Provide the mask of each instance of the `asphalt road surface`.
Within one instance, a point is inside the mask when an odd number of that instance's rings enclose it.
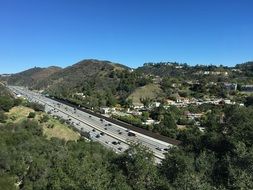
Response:
[[[138,142],[150,149],[154,154],[156,163],[159,163],[165,157],[164,155],[173,145],[168,143],[139,133],[134,131],[131,131],[119,125],[114,124],[93,115],[87,113],[46,97],[42,94],[31,91],[26,88],[22,87],[14,86],[9,86],[9,89],[13,91],[17,95],[19,94],[25,97],[28,101],[35,102],[39,103],[45,106],[45,111],[49,113],[54,116],[57,116],[63,119],[68,120],[69,123],[80,131],[86,132],[90,134],[90,140],[97,141],[106,147],[111,149],[117,153],[123,152],[129,148],[129,144]],[[136,136],[129,136],[129,132],[134,133]]]

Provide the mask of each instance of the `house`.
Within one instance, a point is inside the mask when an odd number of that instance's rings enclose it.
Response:
[[[186,113],[187,118],[190,119],[200,118],[205,114],[203,113],[193,113],[187,112],[189,113]]]
[[[232,104],[234,103],[230,101],[232,100],[227,99],[224,99],[224,103],[227,104]]]
[[[145,121],[147,122],[142,122],[142,124],[146,125],[159,124],[159,121],[156,121],[152,119],[148,119],[148,120]]]
[[[180,97],[178,98],[177,98],[176,102],[178,103],[189,104],[190,102],[189,98]]]
[[[152,102],[150,106],[153,107],[158,107],[162,104],[159,102]]]
[[[235,83],[224,83],[224,87],[228,90],[235,91],[237,90],[237,84]]]
[[[166,101],[168,105],[175,105],[176,102],[174,100],[168,99]]]
[[[241,87],[242,91],[249,92],[253,92],[253,85],[242,85]]]
[[[144,108],[144,105],[141,103],[133,103],[134,110],[135,109],[139,109]]]
[[[111,113],[117,110],[114,109],[116,108],[105,107],[101,107],[100,110],[102,114],[106,114]]]
[[[130,111],[131,110],[127,110],[127,113],[130,114],[135,115],[133,116],[138,116],[142,115],[142,112],[134,110]]]

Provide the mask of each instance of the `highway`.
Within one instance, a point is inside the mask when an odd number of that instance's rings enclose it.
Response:
[[[19,94],[25,97],[29,101],[39,103],[45,106],[45,111],[50,114],[64,119],[69,121],[68,122],[80,131],[89,132],[91,140],[96,141],[118,153],[123,152],[129,148],[129,144],[134,143],[140,143],[149,149],[154,153],[156,163],[159,163],[165,157],[164,155],[173,145],[168,143],[142,134],[135,131],[131,131],[119,125],[114,124],[107,121],[96,116],[92,115],[49,98],[39,93],[31,91],[23,87],[13,86],[8,86],[9,89],[17,95]],[[135,136],[130,136],[128,135],[134,132]]]

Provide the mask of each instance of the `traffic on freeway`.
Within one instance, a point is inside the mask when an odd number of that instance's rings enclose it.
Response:
[[[89,134],[89,138],[94,141],[97,141],[107,147],[110,148],[117,153],[121,153],[128,149],[131,143],[140,143],[148,148],[153,152],[155,157],[155,161],[158,163],[165,157],[164,155],[173,145],[168,143],[134,131],[128,129],[110,122],[105,119],[95,116],[52,99],[49,98],[37,92],[31,91],[26,88],[17,86],[9,86],[9,89],[17,95],[21,95],[25,97],[28,101],[39,103],[45,106],[45,111],[51,115],[56,116],[65,120],[81,132]]]

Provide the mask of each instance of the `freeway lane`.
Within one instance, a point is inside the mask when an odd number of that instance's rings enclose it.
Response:
[[[72,125],[74,125],[74,127],[81,131],[90,131],[92,140],[97,141],[109,148],[113,149],[116,153],[122,152],[129,148],[127,144],[121,143],[119,144],[117,140],[117,144],[113,144],[113,142],[116,142],[114,138],[108,135],[100,135],[102,131],[103,130],[93,131],[94,128],[89,125],[88,125],[83,121],[82,120],[72,116],[68,113],[64,111],[58,111],[57,109],[43,101],[44,100],[39,100],[39,98],[37,96],[36,99],[33,95],[33,97],[30,96],[26,98],[30,101],[40,103],[45,105],[45,111],[47,112],[51,112],[51,115],[59,116],[59,117],[64,119],[66,120],[70,120]],[[23,93],[24,96],[26,96],[22,91],[18,90],[15,91],[19,94]],[[99,135],[99,137],[96,136]]]
[[[154,151],[156,151],[156,148],[159,147],[162,149],[165,148],[167,148],[168,144],[164,142],[155,140],[154,143],[152,138],[145,136],[135,132],[137,134],[138,138],[134,137],[129,137],[128,134],[127,129],[124,128],[120,126],[118,126],[114,124],[104,120],[101,122],[100,118],[95,117],[88,114],[79,110],[73,110],[79,119],[80,118],[85,119],[85,122],[89,124],[90,125],[96,125],[92,127],[99,126],[100,131],[102,128],[104,133],[105,132],[106,134],[107,131],[116,138],[119,139],[124,142],[129,142],[134,141],[132,142],[137,142],[137,141],[145,145],[150,148]],[[162,158],[164,157],[161,151],[156,154],[159,155],[161,159]],[[67,107],[67,110],[72,110],[73,108],[66,106],[65,105],[65,110]],[[53,100],[50,99],[46,102],[48,103]],[[106,128],[106,132],[105,130]]]
[[[145,135],[135,132],[136,137],[129,137],[127,129],[123,127],[109,122],[105,120],[101,121],[100,117],[92,116],[87,113],[51,99],[43,96],[41,94],[33,92],[21,87],[17,87],[9,86],[10,89],[18,94],[21,94],[25,96],[31,101],[35,101],[46,105],[46,111],[51,111],[53,115],[57,115],[65,119],[71,119],[71,121],[76,128],[80,130],[86,131],[91,133],[92,139],[98,141],[103,144],[111,148],[116,152],[121,152],[127,149],[129,142],[133,141],[134,142],[138,142],[149,148],[152,152],[153,151],[156,158],[163,159],[164,157],[165,150],[171,147],[172,145],[166,142],[161,141]],[[106,135],[99,135],[99,138],[97,135],[101,133]],[[118,142],[119,141],[122,143],[118,144]]]

